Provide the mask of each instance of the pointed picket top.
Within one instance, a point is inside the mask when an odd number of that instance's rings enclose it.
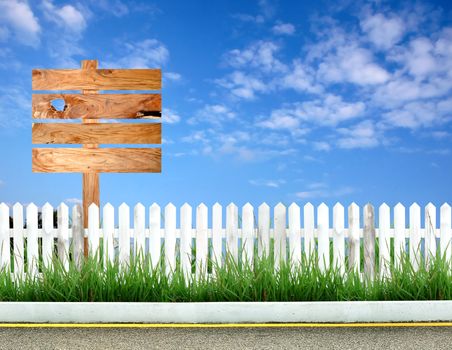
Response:
[[[436,217],[436,209],[435,205],[432,204],[434,203],[429,202],[426,206],[425,208],[426,214],[430,215],[432,221],[435,221]],[[427,218],[426,219],[427,221]]]
[[[170,202],[165,206],[165,210],[174,210],[176,209],[175,205],[171,202]]]
[[[344,227],[344,216],[345,218],[344,212],[345,208],[344,207],[341,203],[337,202],[333,207],[333,226],[337,229],[343,229]]]
[[[90,204],[88,208],[89,213],[91,211],[93,211],[98,210],[99,208],[96,203],[95,204],[94,202]]]
[[[13,212],[15,212],[23,210],[23,207],[21,203],[17,202],[13,205]]]
[[[63,202],[61,202],[58,208],[62,211],[66,211],[64,210],[68,211],[69,209],[69,207]]]
[[[449,211],[451,210],[451,206],[446,202],[442,204],[440,208],[441,211],[446,211],[450,210]]]
[[[344,209],[344,206],[339,202],[335,202],[337,203],[333,206],[333,211],[334,209],[339,210]]]
[[[251,213],[254,209],[252,205],[248,202],[242,207],[243,212],[244,211],[251,211]]]
[[[222,208],[222,207],[217,201],[213,206],[213,210],[221,210]]]
[[[289,212],[295,211],[295,212],[300,210],[299,204],[298,206],[295,202],[292,202],[290,206],[289,207]]]
[[[359,206],[354,202],[353,202],[349,205],[349,209],[350,208],[353,210],[359,210]]]
[[[27,209],[26,207],[27,212],[37,212],[38,208],[32,201],[29,205],[28,203]]]
[[[265,202],[263,202],[258,208],[258,210],[269,210],[270,208],[270,206]]]
[[[150,208],[151,210],[160,209],[160,206],[155,202],[151,204]]]
[[[53,229],[53,208],[47,201],[42,208],[42,228],[48,232]]]
[[[275,207],[275,211],[285,211],[286,209],[285,205],[281,202],[279,202]]]
[[[145,210],[145,206],[140,202],[139,202],[135,205],[134,210],[137,211],[143,211]]]
[[[202,202],[198,205],[197,209],[200,210],[207,211],[208,209],[206,205]]]
[[[327,208],[328,210],[328,206],[323,202],[317,207],[320,208]]]
[[[405,206],[400,202],[399,202],[395,205],[394,209],[397,210],[404,210],[405,208]]]
[[[110,210],[108,211],[114,210],[114,209],[113,205],[109,202],[108,202],[104,205],[103,209],[104,207],[104,210]]]
[[[181,207],[182,212],[183,210],[187,210],[191,209],[191,207],[186,201]]]
[[[312,210],[314,209],[314,205],[310,202],[308,202],[304,205],[304,209],[306,210],[310,209],[309,210],[313,209]]]
[[[409,207],[410,213],[412,212],[419,211],[420,213],[420,209],[421,209],[419,205],[415,202]]]
[[[232,202],[226,207],[227,211],[231,211],[238,210],[238,209],[237,205]]]
[[[373,221],[374,213],[374,206],[370,203],[366,203],[363,209],[364,213],[364,218],[365,222],[367,217],[367,219],[372,219]]]
[[[5,210],[5,208],[9,210],[8,204],[7,206],[3,201],[0,205],[0,209],[3,210]]]
[[[119,206],[119,210],[120,212],[124,211],[128,211],[129,210],[129,206],[124,202]]]
[[[380,212],[385,211],[385,212],[390,210],[390,208],[385,202],[381,204],[379,208],[379,210]]]
[[[43,211],[48,210],[53,210],[53,208],[49,202],[46,202],[43,206],[43,208],[42,206]]]

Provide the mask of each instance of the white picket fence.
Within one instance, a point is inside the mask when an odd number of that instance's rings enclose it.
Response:
[[[225,251],[230,252],[236,261],[240,260],[251,265],[256,244],[258,257],[268,253],[273,240],[275,268],[284,260],[290,259],[290,264],[295,267],[302,262],[302,253],[306,254],[307,259],[314,259],[322,271],[335,266],[343,272],[350,268],[359,272],[361,263],[360,247],[363,243],[364,276],[388,276],[388,263],[391,259],[390,252],[393,248],[395,266],[400,266],[401,252],[408,253],[413,268],[418,269],[421,263],[427,264],[438,251],[450,261],[452,232],[451,223],[451,207],[448,203],[441,206],[439,229],[436,222],[436,207],[430,203],[425,208],[424,227],[421,226],[421,207],[415,203],[409,207],[409,221],[407,226],[405,206],[398,204],[394,207],[392,217],[389,205],[383,204],[379,207],[378,228],[375,228],[375,218],[374,207],[370,204],[364,205],[362,222],[359,206],[353,203],[348,208],[348,227],[345,226],[344,206],[339,203],[332,208],[332,225],[330,225],[330,209],[324,203],[318,206],[315,221],[315,208],[311,203],[304,204],[302,216],[300,206],[294,203],[287,207],[280,203],[274,207],[272,217],[270,207],[264,203],[258,207],[256,220],[254,207],[248,203],[242,207],[240,217],[238,207],[232,203],[227,206],[225,212],[225,227],[223,223],[223,208],[219,203],[213,205],[211,212],[211,225],[209,229],[209,209],[204,203],[196,207],[195,222],[191,206],[185,203],[179,210],[180,227],[177,229],[177,208],[171,203],[165,207],[163,216],[159,205],[153,204],[149,207],[148,224],[146,225],[146,209],[141,203],[134,206],[133,229],[130,224],[130,208],[125,203],[118,207],[118,228],[115,227],[115,208],[109,203],[103,207],[101,221],[99,208],[93,204],[89,207],[89,222],[87,230],[83,228],[82,212],[79,205],[73,206],[70,226],[69,207],[63,203],[58,208],[58,228],[53,228],[53,207],[47,203],[42,208],[42,229],[38,229],[38,207],[32,203],[25,208],[26,228],[24,228],[24,207],[18,203],[12,207],[13,229],[9,227],[10,208],[3,202],[0,206],[0,266],[9,269],[18,275],[23,275],[25,270],[24,252],[26,243],[27,273],[38,274],[39,247],[38,238],[42,238],[42,260],[45,267],[51,264],[56,239],[58,257],[67,268],[69,250],[73,259],[80,262],[83,256],[83,238],[88,237],[90,253],[96,252],[103,243],[104,261],[113,261],[116,257],[121,264],[129,264],[130,256],[139,253],[149,254],[154,268],[161,258],[161,247],[164,240],[164,266],[167,273],[176,269],[176,256],[180,256],[180,268],[188,277],[192,273],[191,260],[196,260],[196,276],[206,276],[208,259],[212,259],[221,266],[224,262]],[[379,245],[379,255],[375,256],[376,240]],[[194,240],[195,256],[191,255]],[[11,251],[11,237],[14,243]],[[330,243],[333,248],[330,257]]]

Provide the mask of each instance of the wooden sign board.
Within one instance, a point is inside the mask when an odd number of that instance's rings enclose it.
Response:
[[[99,205],[99,180],[98,173],[105,172],[109,173],[114,172],[122,173],[131,172],[161,172],[161,148],[99,148],[98,144],[161,144],[161,126],[160,122],[161,116],[161,95],[157,93],[136,94],[116,93],[97,94],[99,90],[161,90],[161,69],[98,69],[96,60],[84,60],[80,69],[33,69],[32,74],[32,89],[45,91],[58,90],[55,94],[44,93],[32,95],[32,119],[80,120],[82,123],[41,122],[32,124],[32,144],[81,144],[83,147],[61,148],[32,148],[32,171],[44,173],[55,172],[83,172],[83,203],[86,228],[88,207],[92,203]],[[60,111],[51,104],[56,100],[64,100],[64,106]],[[102,122],[102,119],[125,119],[118,123]],[[68,93],[64,94],[60,90],[81,90],[81,94]],[[131,119],[143,119],[143,123],[126,123]]]

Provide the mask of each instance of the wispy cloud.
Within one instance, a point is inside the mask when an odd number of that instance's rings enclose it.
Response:
[[[335,198],[340,197],[354,193],[357,191],[355,188],[348,186],[344,186],[336,188],[331,189],[326,183],[311,183],[306,186],[306,190],[300,191],[295,193],[295,197],[302,199],[308,199],[331,198]]]
[[[40,40],[41,27],[39,21],[26,1],[12,0],[0,0],[0,29],[1,37],[5,40],[11,35],[20,43],[30,46],[35,47],[39,46]]]
[[[278,23],[272,27],[272,32],[277,35],[293,35],[295,32],[295,27],[293,24],[289,23]]]
[[[43,0],[42,5],[46,18],[60,27],[71,32],[79,33],[85,30],[87,23],[84,15],[81,10],[78,9],[74,6],[69,4],[61,6],[55,6],[52,0]]]
[[[173,124],[178,123],[181,119],[181,118],[178,113],[168,108],[163,108],[162,115],[162,120],[164,123]]]
[[[105,63],[110,68],[120,67],[123,68],[158,68],[166,64],[169,59],[169,51],[163,43],[155,39],[147,39],[137,42],[126,42],[122,44],[122,54],[120,54],[120,58],[116,60],[111,60]]]
[[[277,188],[286,183],[286,181],[282,179],[271,180],[261,179],[251,179],[253,180],[249,180],[249,183],[254,186],[264,187]]]

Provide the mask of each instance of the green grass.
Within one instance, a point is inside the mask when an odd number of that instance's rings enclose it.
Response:
[[[41,278],[33,278],[29,275],[24,279],[15,280],[9,271],[0,271],[0,301],[52,301],[75,302],[81,301],[116,302],[178,302],[251,301],[337,301],[360,300],[443,300],[452,299],[452,282],[451,265],[438,256],[427,269],[422,267],[417,271],[413,270],[407,256],[403,257],[401,269],[390,268],[391,277],[384,280],[365,281],[358,274],[351,272],[341,275],[337,269],[330,269],[324,273],[304,257],[301,266],[293,270],[284,262],[276,272],[271,258],[255,259],[253,269],[246,264],[236,264],[228,254],[224,266],[206,279],[186,281],[181,271],[177,271],[168,276],[164,273],[163,262],[153,271],[149,259],[131,260],[129,268],[122,268],[116,263],[105,267],[94,257],[89,258],[79,270],[72,262],[67,272],[56,258],[50,268],[41,267],[42,273]]]

